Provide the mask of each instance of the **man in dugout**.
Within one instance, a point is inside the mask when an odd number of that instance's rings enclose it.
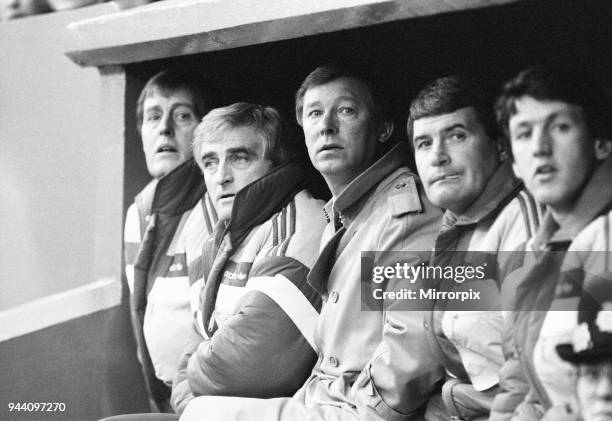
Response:
[[[501,392],[495,398],[491,419],[510,419],[514,420],[543,419],[552,420],[573,419],[577,413],[574,395],[574,368],[557,354],[556,345],[570,342],[576,325],[581,296],[600,275],[597,271],[599,259],[610,251],[610,243],[602,240],[609,231],[606,227],[612,205],[612,135],[611,104],[606,94],[591,76],[580,70],[534,66],[524,70],[505,84],[496,105],[498,121],[510,141],[514,170],[537,200],[547,208],[539,229],[528,243],[525,267],[521,275],[507,323],[506,362],[500,371]]]
[[[153,76],[144,87],[137,102],[137,121],[148,171],[153,179],[135,198],[126,215],[124,237],[125,271],[130,292],[131,317],[138,348],[138,358],[142,366],[152,411],[157,412],[172,412],[169,402],[172,380],[178,368],[178,360],[187,343],[192,322],[189,295],[189,284],[185,249],[178,244],[185,222],[191,213],[209,213],[202,207],[194,207],[204,194],[205,188],[200,171],[191,157],[191,144],[195,127],[210,107],[201,89],[190,75],[174,70],[165,70]]]

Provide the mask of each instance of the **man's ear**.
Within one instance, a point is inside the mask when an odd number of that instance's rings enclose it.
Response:
[[[394,125],[392,121],[388,120],[384,120],[380,122],[379,127],[379,135],[378,140],[380,143],[384,143],[390,138],[392,134],[394,129]]]
[[[594,141],[594,151],[596,159],[600,161],[607,159],[612,151],[612,140],[605,138],[596,138]]]

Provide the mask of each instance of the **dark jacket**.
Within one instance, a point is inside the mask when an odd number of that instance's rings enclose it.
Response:
[[[170,387],[157,377],[143,330],[149,295],[157,280],[170,277],[179,280],[187,277],[187,268],[184,252],[168,255],[168,250],[173,240],[181,233],[176,231],[181,222],[204,195],[205,185],[200,170],[191,159],[158,180],[154,180],[137,196],[126,217],[124,243],[126,274],[131,292],[130,300],[131,318],[138,348],[138,358],[141,363],[149,396],[155,409],[164,412],[169,411]],[[185,297],[187,315],[189,315],[189,296]]]

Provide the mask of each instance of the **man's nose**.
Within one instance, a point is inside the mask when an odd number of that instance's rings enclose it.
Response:
[[[552,139],[550,134],[546,128],[538,130],[534,130],[533,134],[534,138],[533,145],[534,143],[533,152],[535,156],[543,156],[550,155],[552,151]]]
[[[229,183],[233,181],[233,173],[231,164],[227,160],[223,160],[219,162],[216,174],[216,181],[219,185],[223,185]]]
[[[337,119],[335,113],[331,112],[326,112],[321,120],[321,124],[320,135],[332,135],[338,133],[338,124]]]
[[[433,166],[442,166],[446,165],[450,163],[450,157],[449,157],[444,144],[438,140],[433,140],[432,143],[431,150],[432,158],[432,162]]]
[[[172,118],[170,114],[163,116],[160,121],[159,130],[159,134],[162,135],[166,136],[170,136],[174,134],[174,128]]]

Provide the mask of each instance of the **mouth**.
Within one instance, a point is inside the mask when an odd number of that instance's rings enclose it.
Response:
[[[448,181],[450,182],[458,180],[461,176],[461,174],[457,173],[450,173],[446,174],[442,174],[435,176],[431,179],[430,184],[432,184],[440,182],[444,182]]]
[[[217,196],[217,201],[219,202],[228,199],[233,199],[235,196],[235,194],[231,193],[225,193]]]
[[[340,145],[332,143],[327,143],[329,144],[324,144],[320,149],[319,147],[319,152],[331,151],[343,149]]]
[[[553,175],[557,172],[557,170],[554,166],[547,164],[545,165],[541,165],[537,167],[534,173],[535,176],[548,177],[552,176]]]
[[[164,152],[172,153],[176,153],[177,151],[177,150],[174,146],[168,145],[161,145],[156,151],[156,153],[166,153]]]

